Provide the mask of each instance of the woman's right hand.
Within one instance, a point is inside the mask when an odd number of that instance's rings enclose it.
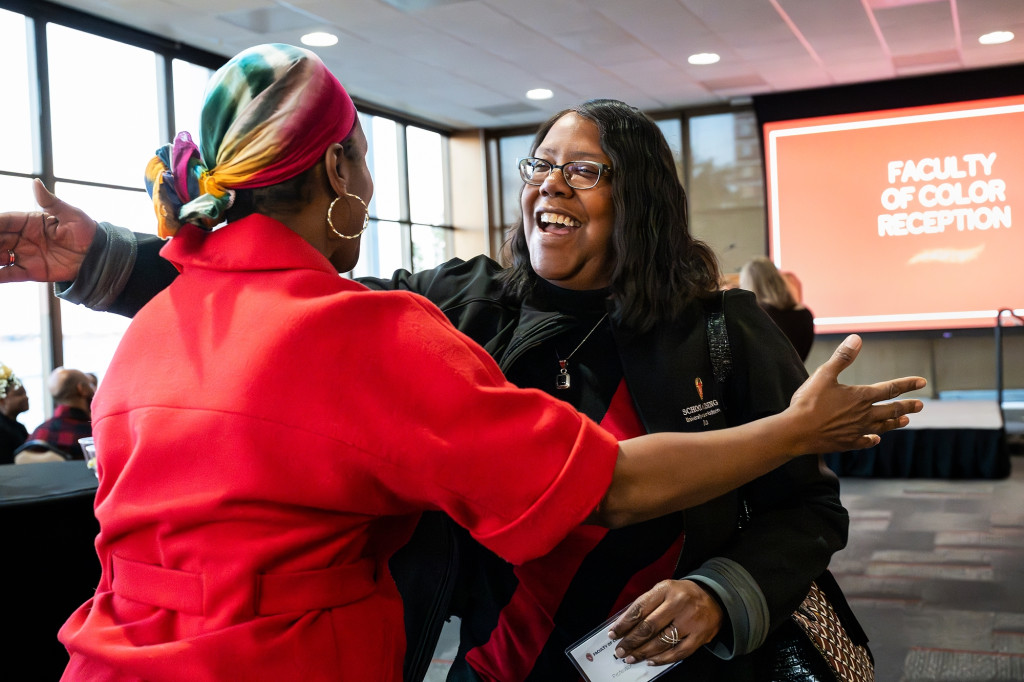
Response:
[[[0,262],[6,262],[7,251],[14,252],[14,264],[0,268],[0,283],[24,281],[56,282],[74,280],[96,232],[96,222],[82,211],[65,203],[49,192],[37,178],[34,187],[37,202],[44,211],[27,213],[20,212],[0,213],[0,256]]]
[[[876,445],[880,440],[879,434],[908,425],[910,419],[904,415],[921,412],[924,403],[915,399],[893,400],[908,391],[924,388],[927,383],[923,377],[905,377],[869,385],[843,385],[838,382],[838,375],[852,363],[861,349],[862,341],[858,335],[849,335],[831,356],[792,396],[790,408],[784,412],[794,418],[794,434],[799,444],[794,452],[819,453],[860,449]]]

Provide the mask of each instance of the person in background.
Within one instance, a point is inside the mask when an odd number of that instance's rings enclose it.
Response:
[[[68,459],[83,460],[84,455],[78,441],[82,438],[92,436],[91,413],[91,405],[97,386],[93,378],[80,370],[58,367],[51,374],[48,381],[48,389],[53,399],[55,407],[53,416],[38,426],[30,435],[29,440],[44,441],[65,454]]]
[[[203,109],[200,152],[185,133],[159,152],[147,172],[162,235],[174,235],[161,252],[182,274],[136,314],[107,372],[93,408],[100,481],[96,509],[102,531],[96,543],[104,573],[95,597],[74,614],[59,634],[72,656],[64,679],[228,680],[398,679],[403,647],[401,602],[386,565],[425,509],[444,511],[489,551],[516,564],[544,555],[584,520],[617,528],[701,503],[804,453],[875,444],[878,432],[905,425],[921,401],[875,402],[924,385],[916,376],[867,387],[841,387],[834,379],[859,351],[860,339],[852,336],[777,416],[719,432],[643,434],[621,441],[563,402],[507,384],[495,362],[421,297],[402,291],[375,293],[336,274],[354,267],[373,186],[365,160],[367,145],[349,97],[314,54],[286,45],[252,47],[214,74]],[[92,240],[96,226],[69,206],[70,216],[4,216],[0,234],[20,220],[2,276],[74,276],[45,246],[51,238],[74,251]]]
[[[13,464],[15,451],[27,441],[28,435],[27,428],[17,420],[18,416],[29,409],[29,399],[21,381],[7,365],[0,363],[0,464]]]
[[[791,287],[773,263],[764,256],[751,259],[741,268],[739,286],[754,293],[760,306],[783,332],[793,345],[802,361],[806,361],[814,340],[814,320],[812,311],[803,305],[794,297]]]
[[[798,276],[793,271],[779,271],[785,281],[795,301],[798,305],[803,305],[803,298],[802,283]]]

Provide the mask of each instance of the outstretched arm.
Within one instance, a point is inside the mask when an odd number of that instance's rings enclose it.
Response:
[[[86,253],[96,233],[96,222],[80,210],[63,202],[47,190],[37,178],[34,183],[35,198],[44,212],[0,214],[0,253],[14,252],[14,264],[0,269],[0,282],[36,281],[49,282],[73,280],[77,275]]]
[[[178,271],[158,254],[165,241],[153,235],[139,234],[106,223],[98,224],[82,211],[58,199],[36,179],[35,188],[36,198],[43,211],[28,213],[0,213],[0,266],[13,258],[13,265],[0,268],[0,282],[33,281],[54,282],[56,291],[61,298],[96,310],[107,311],[131,317],[154,296],[171,283]]]
[[[919,412],[924,405],[918,400],[892,400],[905,392],[922,388],[927,384],[922,377],[907,377],[869,385],[846,386],[838,383],[838,375],[854,361],[862,345],[860,337],[851,334],[828,360],[794,394],[789,408],[778,414],[733,428],[699,433],[654,433],[621,442],[612,483],[590,521],[615,528],[694,506],[723,494],[778,467],[794,457],[809,454],[860,449],[878,444],[881,433],[908,425],[907,414]],[[678,456],[665,456],[674,451]]]

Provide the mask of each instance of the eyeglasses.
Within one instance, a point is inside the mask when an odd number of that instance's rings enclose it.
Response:
[[[592,161],[570,161],[560,165],[554,165],[549,161],[535,157],[529,157],[519,160],[519,171],[524,182],[531,185],[541,185],[551,172],[555,170],[560,170],[565,181],[571,188],[582,190],[593,188],[599,181],[604,173],[611,173],[612,168],[607,165]]]

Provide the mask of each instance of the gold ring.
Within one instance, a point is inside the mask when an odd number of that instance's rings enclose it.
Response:
[[[678,635],[678,631],[675,625],[670,625],[669,628],[664,629],[658,639],[672,647],[678,645],[681,641]]]

